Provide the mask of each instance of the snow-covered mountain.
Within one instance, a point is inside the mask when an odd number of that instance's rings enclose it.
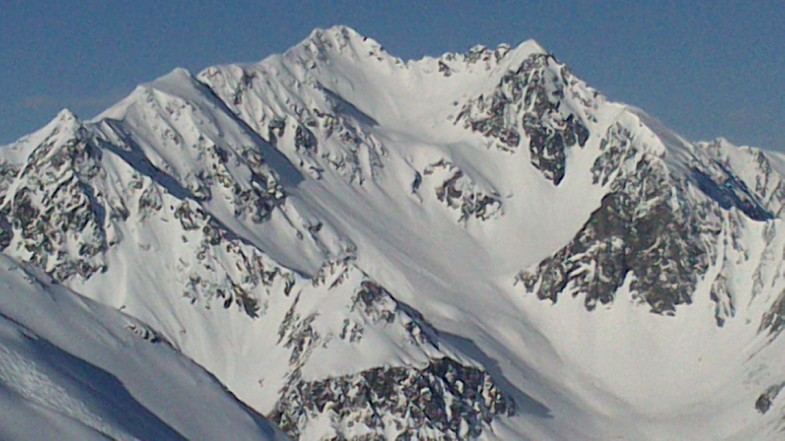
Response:
[[[154,337],[201,365],[253,410],[269,418],[294,439],[779,440],[785,429],[785,342],[785,235],[783,224],[785,156],[719,141],[691,144],[639,109],[608,101],[533,41],[406,62],[387,54],[379,44],[343,26],[317,31],[288,51],[254,64],[209,67],[196,76],[180,68],[144,86],[89,122],[63,110],[48,126],[0,150],[0,239],[7,262],[32,266],[71,290],[134,318],[134,328]],[[101,406],[102,392],[76,396],[103,422],[113,413]],[[114,322],[131,319],[84,300],[77,314],[104,314]],[[27,348],[6,364],[26,365],[49,357]],[[85,359],[86,353],[69,348],[66,333],[54,344],[58,352]],[[37,315],[70,316],[70,308],[51,312],[42,299]],[[154,389],[184,377],[174,374],[143,386]],[[263,422],[237,424],[238,439]],[[110,344],[130,360],[140,357],[120,343]],[[167,415],[150,411],[171,428]],[[18,343],[4,338],[0,350]]]
[[[128,316],[82,297],[51,282],[47,276],[19,264],[2,255],[0,261],[0,414],[0,438],[32,440],[72,439],[77,440],[178,440],[189,439],[282,440],[285,436],[255,412],[230,396],[218,381],[175,350],[168,341],[146,325]]]

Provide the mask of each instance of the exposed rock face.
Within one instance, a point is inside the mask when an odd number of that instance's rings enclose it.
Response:
[[[516,151],[521,142],[521,130],[528,139],[531,164],[557,186],[564,177],[566,164],[566,149],[577,145],[583,148],[589,137],[589,130],[578,114],[562,104],[565,94],[571,94],[577,97],[585,93],[566,67],[558,63],[552,55],[534,54],[529,57],[514,71],[510,71],[502,77],[497,87],[486,97],[481,96],[464,107],[456,120],[463,120],[467,128],[498,140],[497,147],[507,151]],[[586,101],[585,106],[591,106],[591,101]]]
[[[499,216],[502,211],[502,203],[501,198],[495,190],[486,190],[466,176],[462,170],[449,161],[441,160],[424,168],[422,173],[417,175],[413,190],[416,192],[423,179],[429,182],[436,182],[435,195],[438,200],[448,207],[460,213],[458,222],[466,222],[470,219],[481,221],[485,221]]]
[[[10,184],[11,184],[16,177],[18,173],[20,168],[17,166],[4,160],[0,160],[0,197],[3,197]]]
[[[613,177],[620,171],[620,167],[623,162],[629,161],[637,154],[637,150],[632,145],[632,136],[629,130],[620,124],[616,124],[608,128],[608,129],[600,144],[601,153],[594,162],[591,169],[592,175],[592,183],[604,186],[611,182]]]
[[[425,352],[432,350],[439,351],[438,333],[422,316],[418,311],[397,300],[383,287],[363,273],[356,267],[352,256],[341,259],[328,261],[311,280],[304,295],[302,291],[295,296],[278,328],[278,341],[291,350],[290,365],[296,370],[305,365],[313,349],[319,346],[325,347],[331,340],[338,339],[354,344],[362,343],[367,330],[373,328],[385,331],[389,329],[404,337],[407,344],[417,348],[425,348]],[[317,325],[313,322],[321,316],[332,311],[309,311],[309,307],[315,304],[313,297],[327,297],[342,300],[335,303],[334,307],[345,312],[345,317],[338,327],[336,322],[326,327],[322,324]],[[311,296],[306,301],[303,296]]]
[[[326,418],[330,423],[332,439],[373,440],[392,439],[403,440],[426,439],[445,439],[449,440],[472,439],[478,438],[497,416],[515,414],[515,404],[501,393],[488,374],[474,367],[462,365],[454,360],[444,358],[430,361],[425,367],[380,367],[354,374],[314,381],[295,381],[284,387],[281,400],[270,417],[293,439],[300,439],[303,430],[310,421]]]
[[[674,181],[658,160],[644,157],[635,163],[633,172],[616,180],[598,208],[570,243],[535,267],[519,275],[519,279],[528,291],[533,292],[540,298],[556,302],[560,294],[569,292],[574,296],[583,295],[586,308],[592,310],[599,304],[610,304],[614,299],[617,291],[628,281],[632,296],[648,303],[653,313],[674,314],[677,305],[689,303],[696,286],[706,271],[715,253],[716,237],[721,228],[718,208],[708,201],[695,201],[685,182]]]
[[[322,84],[310,82],[303,83],[295,80],[295,85],[314,95],[314,102],[309,105],[277,94],[275,89],[270,90],[270,80],[279,74],[264,70],[252,71],[240,68],[209,68],[200,75],[200,79],[213,88],[231,110],[250,127],[254,128],[266,140],[283,152],[292,150],[297,153],[297,164],[311,177],[319,179],[325,167],[329,167],[349,181],[361,184],[374,177],[383,166],[383,158],[387,153],[382,143],[369,133],[368,128],[377,124],[374,120]],[[260,96],[258,90],[273,92],[270,96]],[[322,41],[317,52],[325,49],[325,44],[334,44]],[[228,96],[235,97],[229,101]]]
[[[224,308],[236,307],[245,312],[249,317],[257,318],[266,312],[268,299],[272,292],[289,292],[295,280],[294,275],[288,270],[277,265],[257,249],[249,246],[236,238],[228,238],[225,229],[203,214],[195,219],[192,236],[197,244],[195,256],[187,256],[196,261],[182,266],[177,278],[183,285],[182,295],[193,303],[199,303],[208,308],[216,302]],[[185,241],[190,240],[183,236]]]
[[[298,294],[279,327],[279,343],[290,351],[289,362],[291,369],[271,417],[294,439],[308,439],[313,428],[322,425],[325,418],[329,421],[332,439],[458,439],[477,438],[497,417],[515,415],[515,405],[512,399],[500,390],[488,373],[482,368],[461,363],[445,352],[438,333],[418,311],[397,300],[381,285],[358,272],[351,258],[326,264],[313,280],[313,287],[328,286],[331,299],[345,298],[346,302],[337,306],[348,313],[340,326],[326,327],[322,320],[335,312],[327,310],[308,312],[306,293]],[[381,332],[400,342],[425,362],[370,368],[349,374],[333,375],[323,378],[306,378],[303,372],[313,368],[312,363],[317,351],[323,351],[336,344],[348,344],[360,351],[374,349],[366,346],[379,337],[368,339],[368,335]]]
[[[785,327],[785,293],[781,293],[777,300],[774,303],[771,309],[763,315],[760,326],[760,331],[766,331],[772,334],[779,334]]]
[[[97,271],[105,270],[105,264],[102,254],[117,238],[112,224],[128,217],[128,210],[121,200],[110,199],[95,186],[93,181],[101,178],[101,152],[85,137],[82,128],[75,128],[72,136],[62,139],[55,136],[46,141],[32,152],[19,176],[23,184],[17,186],[7,194],[0,212],[10,227],[4,241],[31,262],[43,269],[57,280],[66,280],[76,276],[86,279]]]
[[[785,385],[785,383],[780,384],[776,384],[771,386],[763,393],[759,396],[755,403],[755,409],[762,414],[766,413],[771,409],[773,402],[776,398],[782,389]]]

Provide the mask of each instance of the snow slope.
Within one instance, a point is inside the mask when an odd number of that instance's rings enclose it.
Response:
[[[70,289],[139,319],[219,379],[235,395],[296,439],[403,439],[690,440],[781,439],[785,404],[778,394],[785,381],[781,332],[785,325],[785,240],[782,223],[784,161],[781,155],[719,141],[691,144],[639,109],[606,100],[534,41],[405,62],[390,55],[376,42],[344,27],[318,30],[286,52],[252,64],[210,67],[195,75],[180,69],[141,87],[90,122],[65,111],[39,131],[2,150],[0,243],[7,255],[37,267]]]
[[[4,255],[0,260],[2,276],[2,293],[0,303],[0,439],[116,439],[121,440],[144,439],[257,439],[262,440],[283,439],[283,435],[259,415],[236,400],[210,375],[173,349],[167,341],[146,325],[121,313],[81,297],[63,287],[51,284],[47,277],[25,268]]]

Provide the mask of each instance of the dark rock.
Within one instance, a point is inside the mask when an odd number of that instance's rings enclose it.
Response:
[[[709,174],[697,168],[693,170],[693,177],[701,191],[719,203],[722,207],[726,209],[734,207],[745,213],[749,218],[760,221],[773,219],[774,215],[768,211],[758,199],[752,195],[744,182],[738,179],[731,173],[720,166],[723,171],[722,182],[718,182]]]
[[[449,176],[446,180],[436,187],[435,192],[437,199],[447,206],[460,212],[459,222],[465,222],[472,218],[483,221],[488,220],[496,216],[501,212],[502,204],[500,196],[495,192],[488,192],[483,190],[451,162],[442,160],[424,169],[423,175],[433,175],[439,172],[447,172]]]
[[[526,59],[517,69],[504,75],[496,89],[487,96],[482,96],[468,103],[459,114],[455,121],[464,120],[464,125],[474,131],[499,140],[498,148],[508,151],[515,151],[521,142],[520,129],[529,137],[529,147],[532,165],[557,186],[565,176],[566,158],[566,149],[577,145],[583,148],[589,137],[590,131],[577,115],[561,105],[566,89],[575,83],[570,74],[551,55],[535,54]]]
[[[270,416],[292,439],[297,439],[312,419],[328,417],[338,434],[336,439],[356,440],[363,439],[388,439],[386,434],[397,432],[397,439],[437,439],[453,440],[478,438],[496,417],[514,415],[516,411],[515,403],[501,391],[487,373],[475,367],[464,365],[450,358],[433,359],[424,367],[403,366],[374,368],[354,374],[312,381],[305,381],[295,377],[281,390],[281,398]]]
[[[755,403],[755,408],[759,413],[764,414],[768,412],[773,404],[773,402],[785,384],[785,383],[781,383],[770,386],[764,393],[759,396]]]
[[[763,314],[762,320],[759,328],[759,332],[766,330],[773,335],[779,334],[785,327],[785,292],[781,292],[769,311]]]
[[[109,246],[106,229],[116,218],[106,215],[108,203],[94,186],[93,182],[101,172],[101,153],[80,129],[72,139],[61,141],[47,140],[33,150],[19,175],[20,183],[8,197],[0,212],[0,216],[6,220],[0,242],[8,246],[11,236],[20,239],[18,245],[28,252],[24,260],[43,269],[59,282],[75,277],[86,279],[96,272],[106,270],[103,253]]]
[[[518,278],[530,292],[535,292],[538,297],[556,302],[560,293],[568,289],[576,296],[582,294],[587,309],[594,309],[598,303],[607,304],[613,302],[616,291],[624,284],[627,277],[631,277],[630,289],[634,296],[649,304],[653,313],[672,314],[678,304],[691,303],[694,288],[708,268],[719,230],[719,213],[709,204],[695,201],[676,203],[686,197],[685,183],[675,184],[660,164],[644,159],[637,164],[635,172],[613,183],[612,191],[603,198],[600,206],[571,242],[531,270],[520,274]]]
[[[633,145],[632,134],[620,124],[615,124],[608,129],[600,144],[600,149],[602,153],[597,157],[591,168],[593,183],[605,186],[610,180],[623,162],[631,159],[637,153],[637,149]]]
[[[303,125],[298,125],[296,129],[295,136],[295,146],[297,150],[315,151],[317,144],[316,138],[312,132]]]

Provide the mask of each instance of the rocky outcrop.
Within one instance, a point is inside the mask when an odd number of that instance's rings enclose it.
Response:
[[[417,193],[423,182],[427,182],[429,186],[435,186],[435,195],[437,200],[451,209],[459,213],[458,221],[466,223],[469,219],[483,221],[495,218],[502,213],[502,201],[500,195],[495,190],[488,190],[474,181],[452,162],[445,160],[441,160],[424,168],[422,173],[418,173],[412,186],[413,193]]]
[[[528,141],[531,164],[556,186],[564,179],[566,164],[566,149],[576,146],[584,147],[591,133],[582,118],[563,101],[565,94],[580,96],[586,92],[577,90],[577,82],[566,67],[558,63],[551,54],[532,54],[515,70],[511,70],[502,77],[497,87],[486,96],[481,96],[465,105],[455,121],[462,121],[465,127],[497,140],[496,146],[501,150],[516,151],[523,140],[521,133],[525,134]]]
[[[430,361],[426,366],[380,367],[344,376],[312,381],[299,380],[289,383],[282,391],[280,400],[270,417],[293,439],[306,439],[307,426],[317,420],[329,422],[330,435],[322,434],[337,440],[372,440],[395,439],[399,440],[432,439],[456,440],[477,438],[490,427],[495,418],[516,414],[515,402],[502,393],[487,373],[473,366],[465,366],[454,360],[444,358]]]
[[[614,299],[617,291],[628,281],[632,296],[648,304],[653,312],[661,314],[674,314],[677,305],[689,303],[696,286],[708,268],[715,251],[717,236],[721,229],[721,218],[716,205],[710,200],[695,199],[685,182],[677,183],[660,161],[645,156],[635,164],[634,171],[616,180],[598,208],[570,243],[534,267],[519,274],[517,281],[540,298],[555,302],[563,292],[583,297],[587,309],[592,310],[599,304],[610,304]]]
[[[335,305],[332,309],[309,310],[307,304],[314,293],[303,292],[297,295],[279,327],[279,343],[290,351],[290,372],[271,417],[293,439],[310,439],[309,431],[317,424],[323,430],[325,419],[329,422],[330,434],[320,433],[321,437],[346,440],[397,439],[476,439],[496,418],[514,415],[516,409],[513,400],[501,391],[489,374],[481,367],[458,361],[442,344],[438,333],[417,310],[395,299],[389,291],[354,268],[352,259],[327,263],[313,280],[314,287],[330,287],[326,293]],[[396,363],[323,378],[304,377],[315,353],[340,342],[351,345],[358,351],[375,351],[366,345],[369,332],[384,334],[388,338],[402,343],[407,350],[426,362],[407,364]],[[345,317],[340,327],[333,328],[324,324],[337,314]],[[338,299],[347,299],[345,304],[335,303]]]
[[[96,272],[106,270],[103,252],[119,239],[114,233],[114,223],[124,220],[129,214],[123,201],[102,193],[95,183],[102,176],[101,152],[89,139],[77,121],[70,121],[74,124],[70,134],[64,129],[62,134],[55,133],[32,151],[18,177],[19,184],[8,190],[0,210],[0,214],[7,222],[3,241],[24,259],[43,269],[57,280],[62,281],[76,277],[86,279]]]
[[[768,412],[771,408],[775,399],[779,394],[783,387],[785,387],[785,383],[773,385],[766,389],[758,398],[755,403],[755,408],[759,413],[764,414]]]

